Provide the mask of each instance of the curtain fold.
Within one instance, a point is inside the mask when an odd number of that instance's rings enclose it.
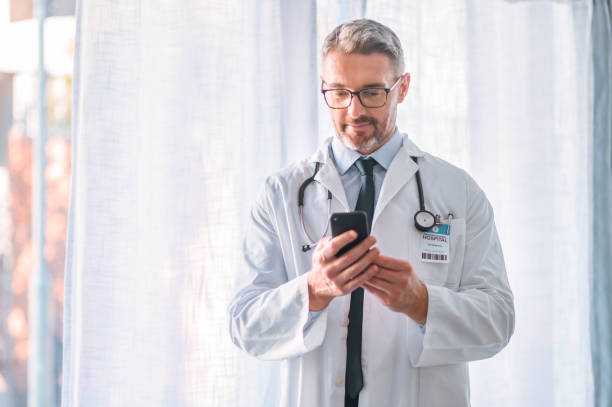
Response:
[[[592,353],[595,389],[595,406],[600,407],[612,405],[612,302],[610,295],[612,291],[612,276],[610,267],[612,263],[612,83],[612,3],[608,0],[594,0],[592,21],[594,110],[593,115],[593,263],[592,292]]]
[[[493,205],[511,286],[515,293],[516,329],[508,347],[493,358],[470,364],[473,405],[510,406],[522,405],[587,406],[592,404],[592,378],[589,343],[589,258],[583,254],[591,251],[589,220],[591,215],[590,182],[590,53],[590,6],[588,2],[506,2],[502,1],[430,2],[404,2],[388,0],[368,3],[366,16],[383,21],[399,34],[406,52],[406,68],[412,75],[411,89],[398,114],[399,125],[424,149],[466,169],[478,181]]]
[[[316,91],[309,96],[296,93],[289,102],[282,97],[292,81],[301,81],[296,91],[315,86],[312,71],[303,68],[314,52],[284,55],[283,42],[290,30],[280,24],[287,12],[281,9],[280,1],[229,3],[192,0],[179,4],[162,1],[114,2],[78,1],[74,93],[73,171],[67,248],[63,406],[112,406],[163,405],[186,406],[249,405],[248,392],[240,392],[239,374],[259,371],[247,363],[247,371],[239,370],[244,359],[228,340],[225,312],[240,254],[241,228],[253,197],[268,174],[280,167],[296,150],[281,123],[288,115],[283,103],[299,110],[298,98],[304,99],[304,106],[312,106]],[[306,150],[314,144],[312,115],[299,119],[300,138],[309,137],[296,146]],[[301,25],[295,31],[307,42],[314,36],[302,34],[313,25]]]
[[[471,364],[472,404],[497,406],[592,405],[589,305],[590,238],[590,211],[598,217],[598,203],[610,208],[610,139],[599,184],[607,188],[606,202],[590,195],[591,170],[590,157],[590,2],[418,1],[391,0],[350,2],[342,0],[284,2],[280,0],[231,3],[197,0],[179,3],[89,1],[77,1],[77,30],[74,77],[71,201],[69,210],[65,291],[63,406],[224,406],[277,405],[279,363],[258,361],[235,350],[227,335],[226,310],[240,263],[242,230],[251,202],[268,175],[291,162],[308,156],[319,141],[333,134],[328,113],[318,93],[318,56],[323,37],[339,23],[364,16],[378,20],[394,29],[402,41],[412,82],[408,96],[397,112],[399,127],[424,149],[466,169],[475,177],[493,203],[517,310],[516,332],[508,347],[492,359]],[[608,291],[594,292],[593,301],[601,301]],[[596,259],[603,268],[610,258]],[[596,134],[610,135],[610,126]]]

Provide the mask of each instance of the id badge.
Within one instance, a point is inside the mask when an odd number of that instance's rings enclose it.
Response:
[[[421,236],[421,261],[432,263],[448,263],[450,248],[450,224],[436,224],[426,232],[423,232]]]

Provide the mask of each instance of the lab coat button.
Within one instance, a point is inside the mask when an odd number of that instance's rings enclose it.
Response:
[[[342,376],[338,376],[336,379],[335,383],[337,387],[343,386],[345,382],[345,378]]]

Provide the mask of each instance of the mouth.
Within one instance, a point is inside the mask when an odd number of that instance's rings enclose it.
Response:
[[[360,123],[347,123],[347,124],[348,127],[352,127],[353,129],[358,130],[364,129],[369,126],[372,125],[368,122],[362,122]]]

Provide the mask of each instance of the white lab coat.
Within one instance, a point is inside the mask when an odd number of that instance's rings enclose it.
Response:
[[[493,211],[483,192],[466,172],[421,150],[404,134],[403,145],[388,169],[376,204],[371,231],[382,254],[408,260],[419,278],[426,284],[429,294],[428,315],[424,334],[416,323],[404,314],[393,312],[366,290],[363,309],[362,358],[364,386],[358,399],[361,407],[399,406],[469,406],[468,361],[491,357],[507,344],[514,330],[513,296],[508,283],[502,252],[493,219]],[[313,175],[315,161],[323,163],[312,184],[306,189],[304,221],[311,236],[321,236],[327,220],[327,187],[333,195],[332,212],[350,211],[343,186],[329,153],[330,137],[310,159],[301,161],[269,177],[252,210],[244,242],[244,269],[240,271],[242,286],[229,307],[230,335],[236,345],[253,356],[266,360],[282,360],[281,382],[277,386],[282,406],[327,407],[344,405],[346,342],[350,295],[335,298],[304,332],[309,310],[307,280],[313,250],[304,253],[300,248],[307,242],[302,232],[297,207],[298,189],[304,180]],[[445,217],[451,211],[454,215],[451,224],[450,260],[448,264],[423,263],[420,259],[420,232],[414,227],[414,214],[420,208],[415,174],[420,168],[427,210]],[[416,166],[410,155],[420,157]]]

